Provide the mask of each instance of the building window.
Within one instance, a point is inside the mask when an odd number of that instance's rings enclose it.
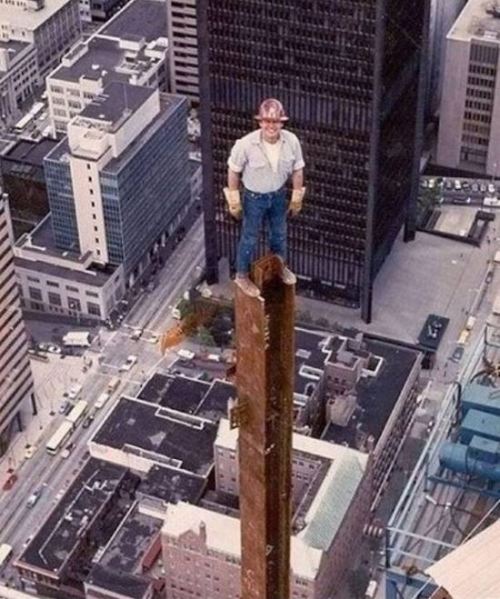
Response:
[[[67,291],[72,292],[79,293],[79,289],[75,287],[67,285],[66,288]]]
[[[80,312],[81,312],[81,304],[79,300],[75,298],[68,297],[68,307],[70,310],[74,310]]]
[[[101,315],[100,307],[98,304],[91,302],[87,302],[87,307],[89,315],[90,314],[95,315],[100,317]]]
[[[37,277],[27,276],[27,280],[31,282],[40,283],[40,279],[36,278]]]
[[[61,299],[60,295],[49,291],[48,296],[48,300],[50,304],[60,306],[62,305]]]
[[[59,287],[59,283],[57,282],[48,280],[47,282],[46,280],[46,285],[50,287],[54,287],[58,288]]]
[[[99,241],[99,238],[95,238],[95,243],[97,244],[101,243]]]
[[[34,300],[42,301],[42,294],[40,289],[29,287],[28,289],[29,293],[29,297]]]

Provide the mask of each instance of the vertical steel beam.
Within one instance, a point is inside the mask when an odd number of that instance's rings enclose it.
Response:
[[[235,308],[236,312],[237,362],[236,380],[238,393],[240,501],[242,552],[241,573],[241,599],[288,599],[290,595],[291,466],[292,420],[294,361],[294,319],[295,277],[276,256],[267,256],[254,264],[252,277],[256,287],[253,294],[236,284]]]

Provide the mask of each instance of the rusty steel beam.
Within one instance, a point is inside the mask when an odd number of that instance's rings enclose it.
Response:
[[[251,293],[236,283],[236,296],[235,300],[237,351],[236,381],[238,398],[232,425],[239,425],[239,478],[242,556],[241,567],[241,599],[288,599],[290,595],[291,474],[291,454],[293,409],[295,277],[276,256],[266,256],[253,265],[252,276],[255,287]]]

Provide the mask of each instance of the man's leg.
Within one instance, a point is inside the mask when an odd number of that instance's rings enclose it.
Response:
[[[245,193],[243,201],[243,222],[241,235],[238,248],[237,259],[237,277],[242,278],[248,277],[252,260],[255,252],[262,223],[266,208],[266,202],[265,197],[260,197],[256,194],[249,195]]]
[[[287,233],[287,212],[286,191],[283,190],[273,195],[271,200],[269,209],[266,215],[269,226],[270,240],[269,240],[271,252],[279,256],[284,260],[286,259]]]

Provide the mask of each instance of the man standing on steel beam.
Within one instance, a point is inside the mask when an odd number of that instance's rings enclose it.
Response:
[[[237,221],[243,217],[242,232],[238,248],[236,277],[240,286],[248,292],[252,292],[255,288],[249,278],[250,266],[253,260],[263,220],[268,226],[269,230],[271,252],[286,260],[287,223],[286,218],[288,211],[293,217],[300,212],[305,191],[303,170],[305,165],[300,142],[295,134],[282,128],[288,118],[280,101],[273,98],[262,101],[256,118],[261,128],[237,140],[232,149],[228,162],[228,185],[224,190],[230,213]],[[291,176],[293,190],[290,202],[287,202],[285,185]],[[243,204],[240,195],[240,180],[243,184]]]

